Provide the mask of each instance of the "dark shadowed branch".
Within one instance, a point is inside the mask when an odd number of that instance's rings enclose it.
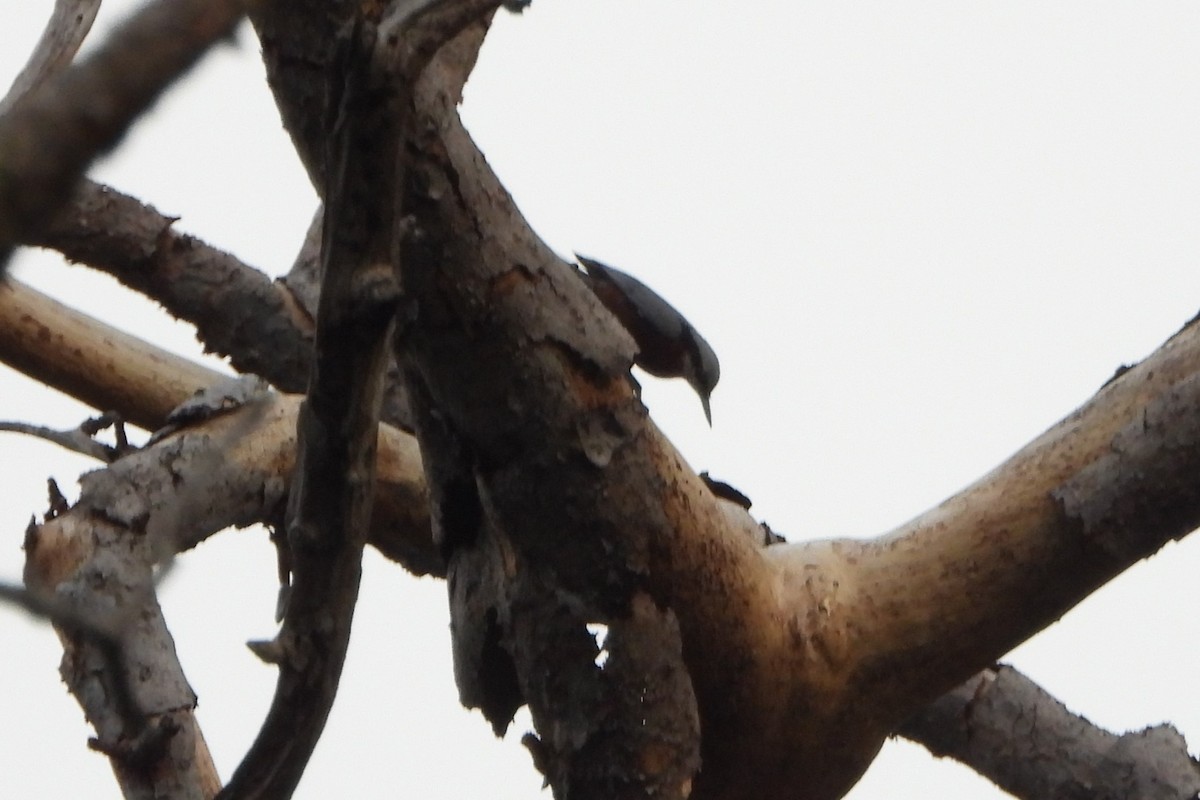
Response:
[[[0,119],[0,272],[4,269],[13,247],[33,237],[62,203],[93,159],[114,147],[131,124],[173,82],[216,42],[231,35],[245,10],[247,0],[155,0],[119,27],[94,54],[46,81],[18,99]]]
[[[174,228],[176,220],[125,194],[84,179],[52,222],[31,243],[57,250],[68,259],[110,274],[124,285],[158,302],[175,317],[193,324],[207,351],[229,357],[231,365],[240,372],[261,375],[282,392],[304,392],[311,364],[314,323],[319,282],[319,238],[302,248],[296,262],[306,267],[277,282],[231,254]],[[386,387],[382,418],[405,429],[411,428],[406,398],[400,381],[392,379]]]
[[[398,293],[393,255],[401,218],[394,201],[400,172],[397,125],[403,114],[397,94],[374,68],[375,27],[360,18],[345,33],[338,62],[328,76],[331,97],[321,283],[312,371],[298,423],[298,454],[287,510],[286,562],[292,573],[282,628],[274,644],[257,651],[270,654],[280,670],[274,700],[256,740],[220,796],[227,798],[270,798],[291,796],[322,732],[335,697],[348,644],[360,580],[361,558],[372,510],[377,430],[392,325]]]

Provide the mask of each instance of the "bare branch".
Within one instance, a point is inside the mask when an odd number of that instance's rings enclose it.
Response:
[[[1192,479],[1200,468],[1200,326],[1190,327],[1012,460],[966,491],[894,534],[874,541],[808,543],[753,550],[722,523],[713,496],[645,416],[623,377],[631,359],[582,287],[533,235],[452,114],[421,106],[431,119],[409,146],[417,179],[410,182],[420,239],[404,252],[404,287],[421,313],[403,330],[404,365],[413,395],[440,543],[449,552],[457,673],[464,701],[482,707],[494,726],[503,727],[516,705],[527,699],[544,740],[538,752],[559,792],[613,790],[591,782],[587,764],[615,764],[587,746],[612,733],[602,712],[584,719],[580,699],[604,692],[572,658],[587,650],[562,619],[546,620],[553,603],[564,617],[584,608],[595,623],[618,624],[645,588],[678,618],[682,649],[703,722],[703,767],[693,786],[695,798],[739,797],[752,784],[758,797],[837,797],[858,779],[888,733],[911,713],[1049,623],[1112,576],[1200,523],[1200,492]],[[552,694],[580,674],[576,691]],[[682,725],[664,749],[686,740]],[[786,755],[761,743],[785,742]]]
[[[277,282],[228,253],[173,228],[175,220],[133,198],[85,179],[50,225],[32,243],[60,251],[66,258],[99,269],[164,306],[172,315],[196,325],[197,335],[207,350],[227,357],[238,372],[261,375],[282,391],[296,393],[306,389],[311,360],[319,269],[312,265],[319,254],[319,224],[314,225],[318,237],[308,237],[297,262],[312,267]],[[411,430],[407,400],[400,382],[391,379],[386,390],[383,419]]]
[[[129,126],[145,110],[214,43],[231,35],[245,10],[246,0],[155,0],[118,28],[98,51],[19,99],[0,122],[0,271],[5,267],[13,247],[33,237],[62,203],[92,160],[117,144]]]
[[[837,594],[862,635],[861,670],[886,678],[895,702],[928,702],[1052,622],[1110,578],[1200,525],[1200,488],[1192,478],[1200,469],[1200,324],[1192,322],[1147,359],[1104,386],[1094,398],[972,486],[889,535],[862,546],[843,546],[845,557],[855,559],[853,577]],[[929,625],[930,613],[938,614],[938,625]]]
[[[901,727],[899,734],[925,745],[934,755],[960,760],[1017,798],[1087,797],[1093,800],[1191,800],[1200,794],[1200,764],[1190,757],[1185,740],[1171,726],[1160,726],[1118,736],[1100,728],[1068,710],[1036,684],[1010,667],[1004,666],[983,671],[928,706]]]
[[[0,421],[0,431],[24,434],[43,439],[64,448],[109,464],[120,456],[127,446],[123,433],[119,434],[119,444],[115,447],[96,441],[94,434],[115,423],[120,430],[120,421],[113,416],[106,415],[86,421],[74,429],[60,430],[19,422]]]
[[[300,409],[297,465],[288,504],[287,554],[292,573],[292,588],[274,652],[279,669],[275,698],[257,738],[221,795],[230,798],[287,797],[294,791],[320,736],[334,700],[347,648],[360,579],[361,557],[371,515],[377,429],[397,288],[391,259],[400,215],[391,201],[399,175],[396,123],[401,117],[394,95],[370,67],[376,44],[374,28],[360,19],[344,37],[341,66],[329,76],[338,111],[329,134],[330,150],[322,256],[322,284],[317,319],[314,363],[307,397]]]
[[[380,23],[380,38],[395,50],[386,58],[392,68],[404,75],[419,76],[438,51],[455,38],[468,26],[491,14],[501,5],[501,0],[457,0],[453,3],[442,0],[404,0],[392,3],[388,13]]]
[[[270,86],[276,97],[285,126],[314,185],[320,186],[324,172],[326,122],[329,116],[323,87],[335,48],[333,41],[336,29],[328,23],[328,19],[349,19],[356,11],[358,4],[351,0],[292,0],[287,3],[261,3],[249,9],[249,15],[259,35]],[[459,0],[431,5],[420,0],[396,5],[395,13],[408,16],[414,4],[425,7],[432,16],[424,33],[416,31],[414,35],[425,42],[422,51],[435,50],[436,56],[424,72],[426,80],[454,101],[461,100],[461,90],[474,63],[491,16],[475,0]],[[476,12],[474,33],[462,34],[447,47],[430,44],[430,31],[437,31],[444,14],[454,18],[462,7]],[[463,23],[460,18],[450,26],[441,25],[443,31]],[[437,77],[429,80],[432,71]]]
[[[68,259],[86,264],[114,276],[123,284],[161,303],[173,315],[196,325],[198,337],[210,351],[229,356],[237,371],[262,375],[284,391],[299,392],[305,388],[311,356],[312,319],[279,284],[272,282],[266,275],[229,254],[172,227],[175,220],[133,198],[107,187],[84,179],[69,200],[67,205],[32,243],[58,250]]]
[[[54,9],[40,39],[21,72],[14,81],[8,92],[0,103],[0,117],[7,113],[18,99],[38,87],[53,75],[65,68],[71,61],[89,32],[101,4],[101,0],[56,0]]]
[[[131,621],[126,614],[113,612],[103,613],[11,584],[0,583],[0,598],[26,611],[33,616],[48,620],[68,634],[96,646],[105,665],[105,673],[113,691],[113,706],[128,727],[136,731],[145,722],[134,698],[122,651],[122,634]],[[27,536],[37,537],[36,527],[31,526]]]
[[[154,592],[153,552],[136,513],[131,517],[128,492],[105,492],[104,471],[85,476],[83,496],[75,508],[27,531],[25,582],[29,588],[21,602],[52,618],[64,645],[63,677],[98,733],[91,746],[109,756],[125,797],[146,799],[167,796],[203,800],[213,797],[219,781],[193,714],[196,699],[184,679]]]
[[[479,155],[452,118],[431,113],[433,139],[417,143],[448,156],[444,174],[435,162],[414,190],[434,215],[445,214],[447,236],[409,245],[424,320],[408,332],[426,336],[408,366],[422,392],[424,438],[442,451],[430,468],[445,547],[467,554],[481,536],[517,546],[521,566],[564,565],[566,596],[627,622],[643,596],[628,589],[649,586],[663,618],[646,624],[678,642],[704,718],[706,757],[693,797],[737,796],[750,779],[764,787],[759,796],[831,795],[857,776],[889,730],[915,707],[993,658],[1135,560],[1194,523],[1199,501],[1178,476],[1196,474],[1196,332],[1186,332],[994,474],[894,535],[873,543],[813,543],[752,554],[715,520],[711,496],[654,428],[644,423],[623,379],[628,362],[619,336],[608,336],[577,287],[534,240],[497,184],[472,185]],[[480,628],[480,641],[504,668],[529,655],[507,637],[525,632],[529,648],[553,640],[526,618],[503,630]],[[537,719],[546,730],[563,721],[568,735],[593,733],[577,710],[546,703]],[[599,588],[588,537],[616,550],[617,569],[598,577],[633,576]],[[503,686],[509,692],[488,716],[543,687],[526,672]],[[539,744],[540,763],[560,776],[571,768],[569,747]],[[592,343],[550,318],[561,312],[596,336]],[[455,218],[451,203],[462,196],[477,206]],[[562,434],[560,439],[521,436],[532,426]],[[422,285],[421,265],[446,286]],[[763,739],[784,743],[777,752],[764,752]],[[292,4],[275,4],[280,15],[293,14]],[[613,511],[604,504],[629,505],[629,514]],[[583,652],[589,644],[577,636],[569,641]],[[463,575],[476,565],[461,555]],[[458,240],[486,230],[480,242]],[[422,218],[421,233],[439,229]],[[430,331],[440,321],[452,331]]]
[[[227,377],[115,329],[63,305],[10,278],[0,288],[0,360],[96,407],[116,408],[122,417],[151,430],[161,425],[171,412],[197,389],[222,381]],[[379,487],[371,529],[371,545],[416,574],[444,575],[444,563],[432,545],[426,492],[419,454],[413,437],[385,424],[379,432],[377,479]],[[245,448],[234,451],[240,455],[232,461],[247,472],[225,477],[228,487],[238,487],[218,503],[234,516],[216,521],[203,537],[244,519],[270,519],[266,512],[243,512],[231,499],[254,495],[265,482],[285,482],[293,469],[297,399],[284,400],[281,420],[263,420],[263,431],[245,435]],[[120,470],[124,463],[154,456],[138,452],[115,464]],[[194,546],[200,539],[181,541],[181,547]],[[168,470],[161,480],[171,483]]]
[[[151,431],[161,426],[174,408],[198,388],[218,382],[223,374],[193,363],[100,322],[44,295],[9,277],[0,286],[0,361],[99,409],[115,409],[123,419]]]
[[[0,337],[15,328],[29,332],[16,340],[35,344],[52,330],[51,347],[41,350],[38,358],[58,366],[55,371],[67,386],[91,386],[84,394],[98,398],[96,404],[103,408],[131,401],[136,404],[121,411],[135,418],[162,417],[204,380],[218,379],[218,374],[193,366],[177,356],[150,347],[43,298],[16,283],[0,293]],[[380,434],[379,455],[381,485],[372,526],[373,541],[383,549],[410,553],[403,561],[410,565],[439,563],[430,541],[427,516],[423,522],[404,522],[428,510],[413,440],[385,426]],[[255,488],[275,486],[279,476],[291,473],[291,444],[295,423],[296,400],[287,400],[259,423],[240,422],[237,440],[244,446],[233,449],[230,463],[214,452],[205,463],[227,463],[244,472],[221,477],[223,487],[240,487],[227,493],[225,499],[277,496]],[[1122,377],[1135,382],[1121,390],[1129,396],[1149,396],[1154,392],[1152,378],[1156,370],[1167,369],[1167,381],[1177,381],[1180,373],[1200,364],[1200,349],[1195,332],[1184,331],[1147,365]],[[817,578],[820,566],[830,561],[821,555],[824,543],[770,547],[765,553],[773,560],[788,553],[788,560],[809,565],[805,580]],[[177,544],[182,548],[236,521],[267,517],[265,509],[247,510],[229,502],[212,504],[226,510],[232,516],[205,522],[208,531],[182,534]],[[136,469],[144,477],[146,465],[157,457],[153,449],[131,455],[110,469]],[[226,437],[208,429],[210,425],[234,425],[233,417],[201,425],[194,432],[219,450]],[[145,481],[149,484],[170,485],[172,471],[164,464],[162,475]],[[109,382],[109,369],[94,370],[95,362],[120,367],[119,381]],[[836,594],[816,598],[829,611],[837,611]],[[808,604],[788,595],[795,608],[781,618],[803,613]],[[999,496],[1016,494],[1013,482],[996,487]],[[835,642],[829,633],[815,632],[809,640]],[[86,357],[73,362],[71,353],[82,352]],[[77,370],[79,374],[66,374],[65,366]],[[1009,472],[1007,480],[1014,480],[1019,472]],[[407,540],[405,530],[416,532]]]
[[[413,234],[400,199],[410,178],[404,159],[404,127],[418,124],[412,117],[412,94],[417,77],[440,46],[495,3],[413,3],[414,11],[392,22],[386,34],[361,16],[341,35],[328,76],[323,194],[322,285],[318,308],[314,366],[299,426],[300,449],[294,486],[289,501],[287,555],[295,579],[277,646],[269,649],[281,668],[273,706],[254,744],[222,796],[274,797],[290,793],[298,782],[332,705],[346,649],[357,592],[361,553],[371,512],[375,435],[388,362],[390,335],[398,294],[396,257],[402,239]],[[430,7],[453,12],[440,26],[422,26]]]

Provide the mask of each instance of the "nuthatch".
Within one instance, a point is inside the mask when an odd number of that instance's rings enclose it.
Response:
[[[583,275],[590,288],[633,338],[639,350],[634,363],[652,375],[665,378],[683,377],[700,396],[706,418],[711,426],[710,396],[719,379],[720,369],[716,354],[711,347],[682,315],[659,295],[634,277],[592,259],[576,254],[577,259],[588,271]]]

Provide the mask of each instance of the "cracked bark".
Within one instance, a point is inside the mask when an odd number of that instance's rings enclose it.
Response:
[[[834,797],[856,778],[884,737],[912,712],[1047,623],[1128,564],[1187,532],[1200,515],[1188,477],[1197,468],[1197,332],[1191,327],[1101,391],[1091,402],[981,481],[893,534],[870,542],[817,542],[758,550],[739,539],[718,504],[649,423],[624,379],[630,347],[619,331],[607,330],[590,297],[534,237],[459,125],[452,107],[474,52],[468,45],[420,97],[425,120],[409,190],[423,239],[409,242],[404,265],[409,304],[403,333],[404,369],[419,395],[417,412],[441,546],[450,554],[454,602],[480,614],[460,614],[456,638],[464,697],[484,705],[496,725],[520,699],[531,699],[544,739],[532,745],[538,762],[559,785],[610,795],[640,790],[620,777],[634,770],[651,773],[664,793],[733,798],[753,783],[762,797]],[[303,30],[316,3],[263,11],[258,21],[284,115],[310,169],[322,162],[303,73],[322,66],[319,59],[278,59],[304,53]],[[606,740],[636,709],[620,708],[620,700],[642,696],[636,676],[665,674],[663,696],[648,702],[655,724],[625,751],[608,752]],[[688,709],[692,694],[704,730],[702,770],[691,785],[692,759]],[[610,625],[609,660],[601,670],[586,623]],[[561,667],[562,686],[536,675],[546,665]]]

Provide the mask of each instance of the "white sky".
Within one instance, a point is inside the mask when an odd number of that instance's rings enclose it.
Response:
[[[711,432],[686,385],[646,380],[645,398],[655,418],[693,463],[749,493],[757,515],[794,540],[885,532],[972,481],[1092,395],[1119,365],[1145,356],[1200,309],[1200,6],[1193,2],[742,3],[599,0],[538,0],[523,17],[500,16],[468,89],[464,115],[478,141],[538,232],[563,255],[577,249],[637,274],[685,312],[722,357]],[[452,680],[443,586],[416,580],[371,554],[339,701],[297,797],[532,798],[541,783],[518,742],[526,716],[497,744],[480,716],[459,709]],[[286,270],[316,205],[265,87],[249,30],[204,63],[93,175],[182,219],[178,225],[272,273]],[[1009,659],[1079,712],[1116,731],[1172,721],[1198,749],[1200,726],[1195,609],[1200,607],[1200,542],[1193,537],[1117,579]],[[261,531],[223,533],[184,558],[162,598],[187,674],[200,696],[199,717],[223,776],[228,777],[254,735],[270,700],[274,677],[241,643],[273,634],[274,561]],[[89,730],[55,673],[60,650],[50,628],[0,608],[4,685],[0,692],[0,767],[7,797],[119,797],[105,760],[83,746]],[[20,577],[22,529],[45,506],[44,480],[52,474],[71,497],[78,472],[94,466],[45,444],[5,434],[0,465],[0,578]],[[63,267],[53,254],[25,253],[17,276],[146,338],[195,355],[191,331],[84,269]],[[888,745],[851,799],[950,797],[983,800],[1006,796],[965,769],[901,742]],[[68,428],[91,412],[0,367],[0,417]],[[53,3],[9,0],[0,34],[0,84],[15,76]],[[97,33],[136,4],[108,0]]]

